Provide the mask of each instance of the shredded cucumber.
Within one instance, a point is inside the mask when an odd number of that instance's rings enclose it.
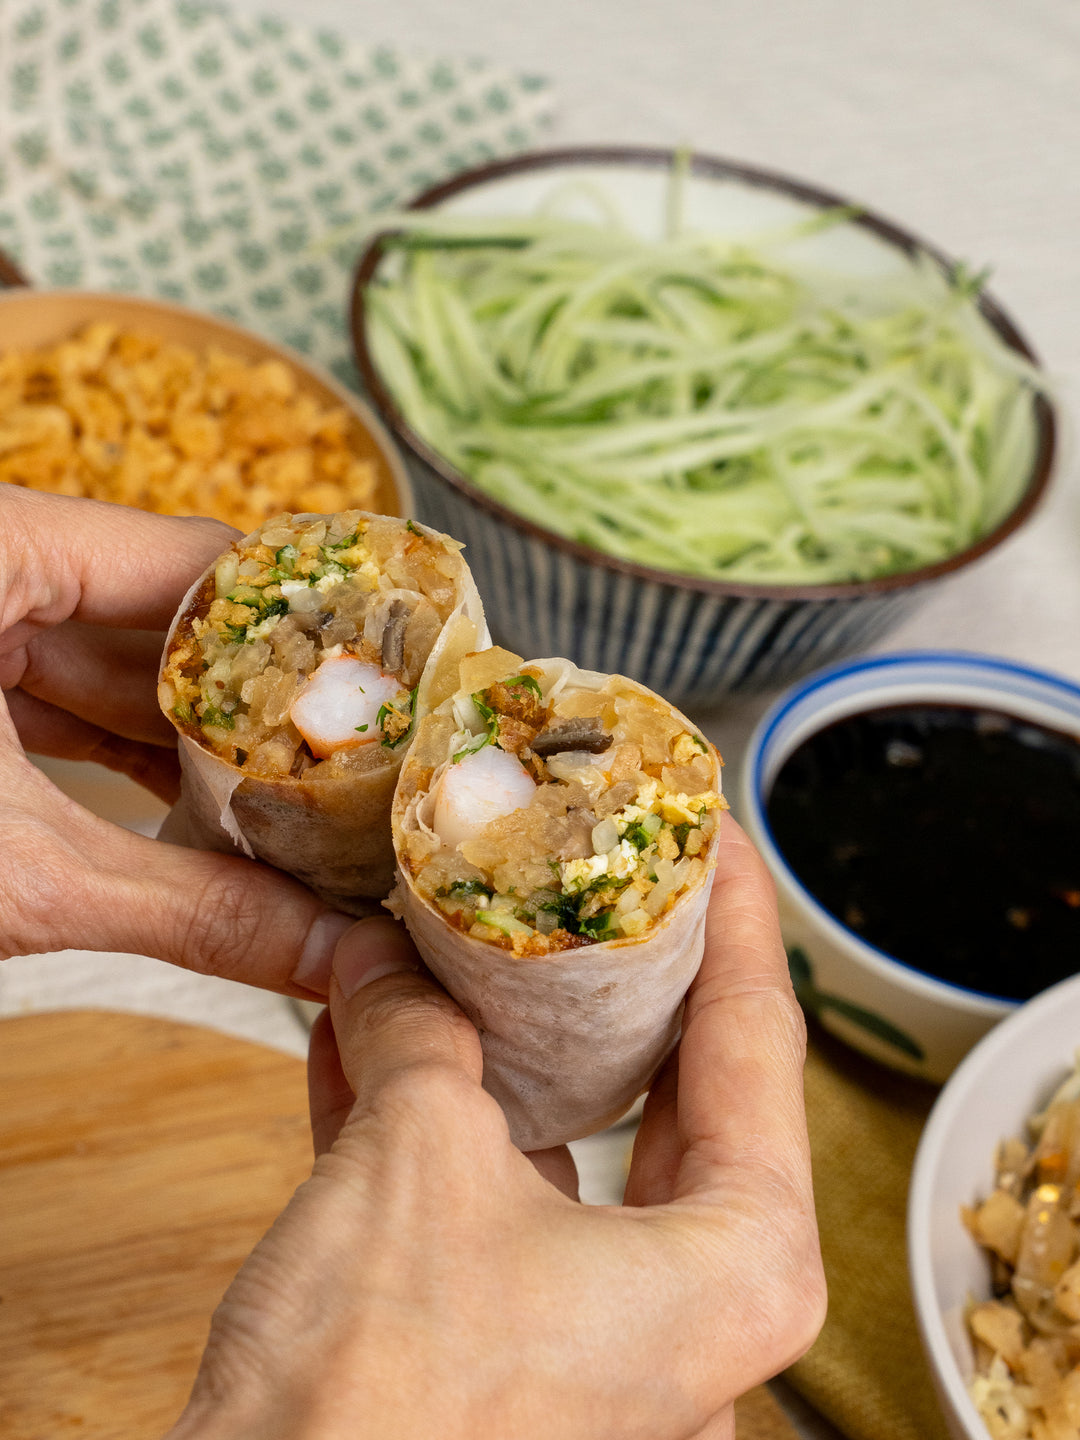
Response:
[[[607,198],[599,195],[597,224],[560,216],[557,196],[533,216],[485,219],[433,212],[399,213],[384,241],[389,250],[366,294],[372,357],[413,430],[492,497],[548,528],[628,561],[702,577],[765,584],[811,584],[865,579],[942,560],[994,528],[1016,504],[1031,469],[1036,436],[1033,399],[1044,383],[1037,369],[1004,343],[976,307],[978,280],[946,275],[924,255],[896,274],[872,278],[830,273],[792,261],[792,234],[766,236],[753,245],[680,232],[678,195],[668,203],[668,238],[648,242],[625,229]],[[849,223],[847,211],[825,221]]]

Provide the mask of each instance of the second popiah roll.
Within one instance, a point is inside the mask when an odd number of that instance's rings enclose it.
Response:
[[[494,648],[461,659],[457,690],[420,724],[394,796],[394,832],[400,879],[389,903],[403,915],[427,965],[479,1027],[484,1051],[484,1084],[505,1109],[514,1142],[524,1149],[543,1148],[596,1131],[622,1114],[648,1084],[677,1038],[684,994],[701,961],[706,906],[722,808],[719,755],[683,715],[658,696],[626,678],[583,671],[564,660],[524,661]]]
[[[333,905],[361,914],[375,910],[394,880],[390,814],[394,786],[417,719],[456,685],[456,659],[487,639],[481,603],[457,541],[410,521],[352,510],[333,515],[279,515],[230,547],[192,588],[181,607],[168,638],[159,685],[160,705],[179,730],[184,791],[181,806],[162,837],[252,855],[293,873]]]

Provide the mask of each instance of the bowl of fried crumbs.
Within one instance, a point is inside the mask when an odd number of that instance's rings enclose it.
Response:
[[[1080,1435],[1080,975],[1073,975],[1020,1007],[975,1045],[944,1087],[924,1129],[914,1165],[908,1207],[908,1257],[914,1303],[924,1347],[951,1435],[963,1440],[1076,1440]]]
[[[372,409],[327,374],[287,348],[225,320],[169,303],[110,293],[32,290],[20,287],[0,293],[0,482],[117,503],[171,515],[210,515],[249,533],[270,515],[284,511],[337,512],[351,507],[405,517],[413,512],[411,487],[394,443]]]

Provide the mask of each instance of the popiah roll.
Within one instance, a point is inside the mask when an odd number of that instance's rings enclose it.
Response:
[[[602,1128],[623,1113],[648,1084],[677,1039],[683,998],[702,958],[705,910],[722,809],[719,755],[690,722],[663,699],[625,677],[583,671],[563,659],[524,661],[504,650],[492,649],[461,659],[457,690],[420,723],[394,798],[394,829],[400,881],[388,903],[402,913],[426,963],[479,1028],[484,1050],[484,1083],[507,1114],[514,1142],[524,1149],[545,1148]]]
[[[296,875],[330,903],[361,914],[372,911],[392,886],[394,866],[389,819],[394,786],[417,720],[456,683],[456,659],[486,638],[482,607],[458,542],[415,523],[353,510],[334,515],[278,515],[230,547],[191,588],[169,633],[159,684],[159,704],[179,730],[183,781],[182,813],[165,836],[257,857]]]

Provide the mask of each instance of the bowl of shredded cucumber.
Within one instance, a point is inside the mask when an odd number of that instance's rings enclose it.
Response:
[[[1029,346],[974,271],[858,206],[784,177],[685,151],[621,149],[546,151],[488,165],[427,192],[408,209],[384,216],[357,269],[352,318],[358,364],[369,392],[405,449],[422,518],[464,540],[497,637],[523,654],[566,654],[585,667],[621,671],[686,703],[775,685],[875,640],[939,580],[981,557],[1021,526],[1047,486],[1054,452],[1054,417],[1046,380]]]

